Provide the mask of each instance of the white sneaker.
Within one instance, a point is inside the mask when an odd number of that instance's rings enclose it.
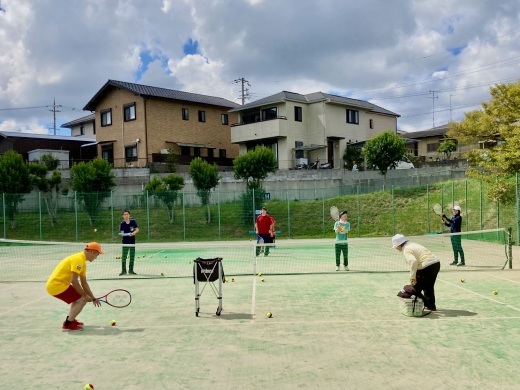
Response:
[[[349,270],[348,266],[344,266],[344,270],[346,271],[350,271]]]
[[[339,271],[340,269],[340,267],[338,266],[336,266],[336,271]]]

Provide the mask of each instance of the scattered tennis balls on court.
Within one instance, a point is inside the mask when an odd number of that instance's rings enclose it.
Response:
[[[496,295],[499,293],[498,290],[493,290],[493,294]]]
[[[462,278],[459,280],[463,283],[466,281],[464,280],[466,279]]]
[[[268,318],[272,318],[273,315],[272,312],[271,313],[270,311],[266,313],[266,317]]]
[[[116,325],[116,321],[115,320],[111,320],[110,324],[111,322],[111,326],[115,326]]]
[[[86,384],[84,387],[84,390],[94,390],[94,385],[90,384]]]

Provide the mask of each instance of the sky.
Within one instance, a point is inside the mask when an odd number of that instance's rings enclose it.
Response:
[[[70,0],[0,0],[0,130],[62,135],[70,135],[70,131],[60,127],[63,123],[89,115],[83,108],[109,79],[136,83],[225,98],[241,104],[243,83],[246,104],[282,91],[304,94],[318,91],[368,101],[398,114],[398,130],[419,131],[464,119],[464,113],[481,108],[481,103],[490,100],[489,90],[494,84],[516,82],[520,77],[520,1],[515,0]]]

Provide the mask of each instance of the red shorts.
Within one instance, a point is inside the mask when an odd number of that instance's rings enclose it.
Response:
[[[70,286],[63,292],[57,295],[55,295],[55,297],[67,303],[68,304],[70,304],[76,301],[81,298],[81,296],[72,285],[68,285]]]

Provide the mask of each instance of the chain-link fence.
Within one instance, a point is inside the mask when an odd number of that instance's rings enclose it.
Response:
[[[202,204],[200,195],[195,192],[175,192],[153,193],[144,191],[131,193],[78,193],[60,194],[36,193],[15,195],[2,193],[0,224],[5,239],[85,242],[93,240],[104,242],[119,242],[118,230],[123,210],[129,210],[141,229],[136,242],[236,240],[254,237],[254,220],[258,209],[265,205],[276,222],[276,228],[281,238],[317,238],[334,237],[333,222],[328,212],[333,204],[341,210],[347,210],[351,228],[350,237],[390,236],[396,233],[415,235],[446,231],[439,217],[431,211],[434,203],[441,204],[445,213],[450,217],[452,205],[457,204],[462,207],[463,231],[513,227],[513,242],[519,243],[519,188],[517,179],[515,203],[503,205],[492,201],[486,196],[488,186],[485,182],[467,179],[439,183],[401,187],[390,183],[384,191],[375,187],[354,185],[307,189],[284,189],[222,192],[217,189],[211,192],[208,204]]]

